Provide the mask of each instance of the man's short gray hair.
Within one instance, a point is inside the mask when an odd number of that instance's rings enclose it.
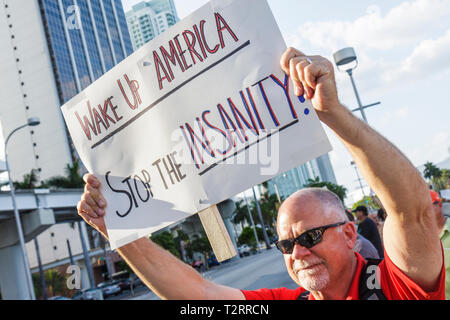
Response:
[[[318,200],[319,200],[322,205],[324,214],[329,217],[335,216],[337,221],[335,222],[344,221],[349,221],[349,220],[345,212],[345,209],[341,200],[336,194],[329,190],[325,187],[321,188],[307,188],[300,191],[304,194],[310,194],[314,196]]]

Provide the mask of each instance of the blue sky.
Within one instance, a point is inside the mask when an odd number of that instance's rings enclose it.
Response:
[[[369,124],[391,141],[418,167],[428,161],[436,163],[443,161],[450,156],[450,0],[371,1],[361,0],[336,1],[332,0],[310,1],[286,0],[268,0],[271,8],[288,46],[293,46],[309,54],[319,54],[332,60],[332,54],[341,48],[350,46],[354,48],[358,56],[359,66],[353,73],[363,105],[380,101],[382,104],[365,110]],[[355,171],[350,164],[352,160],[347,150],[327,127],[326,132],[333,146],[330,156],[339,184],[344,184],[350,192],[359,188]],[[337,83],[341,102],[353,110],[358,106],[348,75],[337,71]],[[209,1],[203,0],[174,0],[181,19]],[[123,0],[125,10],[129,9],[138,0]]]

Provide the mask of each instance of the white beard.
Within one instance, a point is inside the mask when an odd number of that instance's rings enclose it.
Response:
[[[325,266],[320,259],[315,259],[307,262],[305,261],[295,260],[293,266],[293,270],[297,277],[299,281],[300,286],[304,288],[309,291],[320,291],[327,287],[329,283],[330,279],[328,271]],[[315,265],[317,265],[305,271],[300,269]],[[315,264],[320,263],[319,265]]]

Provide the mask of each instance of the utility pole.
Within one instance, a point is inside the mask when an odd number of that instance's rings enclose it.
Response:
[[[260,220],[263,231],[264,239],[266,245],[266,249],[269,250],[271,249],[270,241],[269,241],[266,230],[265,229],[265,224],[264,224],[262,215],[258,200],[257,201],[256,194],[253,186],[252,188],[253,194],[257,210],[258,215]]]

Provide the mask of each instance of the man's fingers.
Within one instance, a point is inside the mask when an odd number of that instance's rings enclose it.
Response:
[[[297,66],[298,62],[297,58],[294,58],[290,60],[290,76],[293,82],[294,86],[294,91],[297,96],[301,96],[304,92],[304,88],[302,82],[302,76],[297,70]]]
[[[86,185],[84,195],[89,195],[92,199],[94,202],[95,203],[90,205],[95,205],[99,207],[100,208],[104,208],[106,205],[106,201],[102,195],[99,189],[93,187],[89,185]]]
[[[281,58],[280,63],[281,67],[286,74],[289,75],[290,75],[290,60],[296,57],[301,56],[306,56],[302,52],[298,50],[291,47],[284,52]]]
[[[84,193],[81,198],[83,203],[84,203],[91,208],[94,213],[98,216],[103,216],[105,213],[105,211],[102,206],[99,206],[97,201],[94,200],[90,193]]]
[[[99,188],[101,185],[101,184],[98,178],[94,175],[90,173],[88,173],[83,176],[83,180],[84,180],[86,184],[90,185],[95,188]]]
[[[95,212],[92,207],[87,204],[86,201],[82,200],[81,200],[77,205],[78,214],[84,218],[88,218],[92,219],[93,218],[97,218],[98,216]]]
[[[291,66],[291,70],[293,64],[294,66],[295,71],[291,71],[294,79],[294,74],[297,80],[294,81],[294,85],[296,85],[296,81],[300,82],[303,88],[303,91],[299,91],[294,88],[295,93],[298,97],[304,93],[305,93],[307,98],[309,99],[313,96],[314,90],[310,87],[309,83],[305,80],[305,68],[306,68],[311,64],[308,60],[307,62],[307,57],[297,57],[293,59],[292,58]]]

